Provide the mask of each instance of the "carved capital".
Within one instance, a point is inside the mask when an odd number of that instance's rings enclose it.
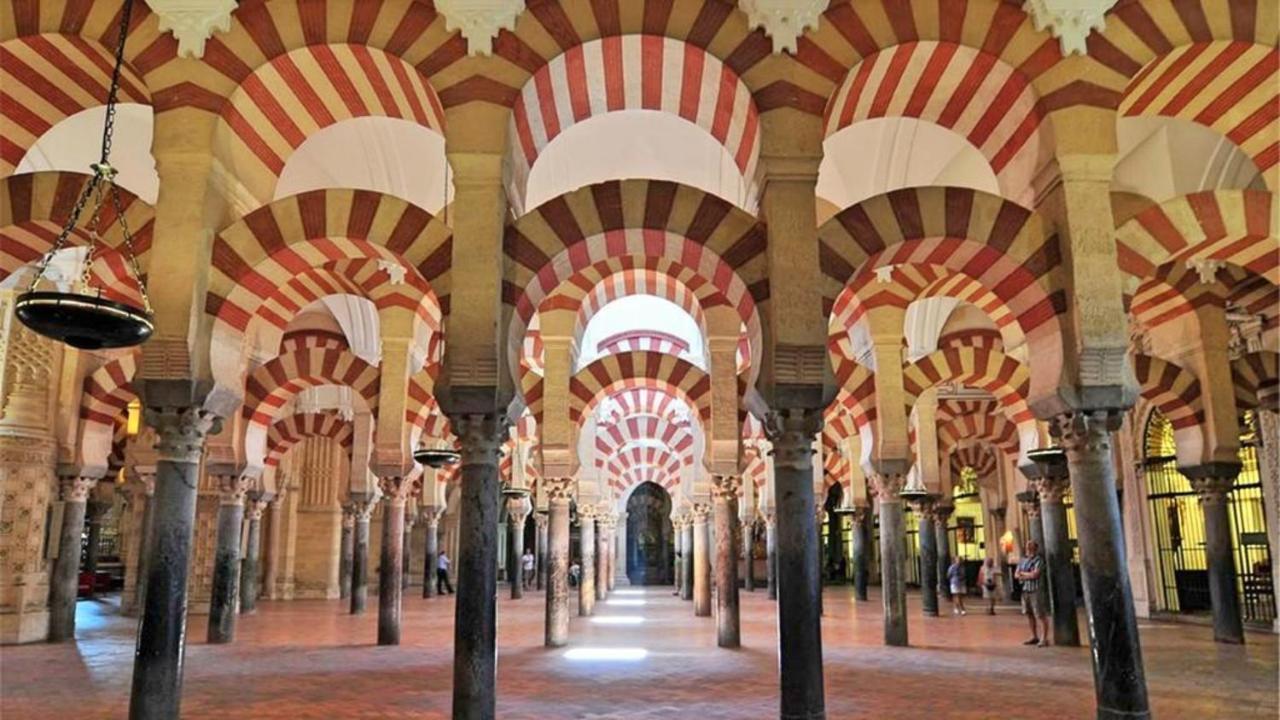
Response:
[[[533,518],[536,528],[540,532],[545,531],[549,525],[549,514],[545,512],[533,512]]]
[[[572,497],[576,488],[576,482],[574,478],[570,477],[552,477],[542,479],[550,504],[568,504]]]
[[[1224,501],[1232,490],[1241,468],[1240,463],[1214,462],[1185,468],[1180,468],[1180,472],[1187,477],[1200,502],[1213,501]]]
[[[908,501],[914,511],[919,515],[927,515],[932,519],[935,506],[939,499],[939,495],[929,494],[913,498]]]
[[[817,433],[822,429],[823,421],[821,410],[813,409],[786,408],[770,411],[765,417],[765,432],[772,444],[772,454],[774,458],[775,467],[800,467],[808,465],[814,452],[812,444]]]
[[[178,56],[183,57],[199,58],[203,56],[206,41],[215,32],[227,32],[230,28],[231,13],[237,8],[237,0],[146,0],[159,19],[158,29],[162,32],[171,30],[178,43]]]
[[[60,497],[63,502],[73,502],[86,503],[91,492],[98,482],[100,478],[75,475],[59,477],[59,487]]]
[[[514,29],[516,20],[525,7],[524,0],[435,0],[434,4],[438,12],[445,17],[447,31],[460,31],[467,42],[468,55],[490,55],[492,51],[492,42],[503,29],[510,31]]]
[[[156,431],[157,460],[179,463],[195,464],[200,462],[207,436],[219,432],[222,418],[200,407],[145,407],[144,412],[145,423]]]
[[[905,487],[906,479],[905,474],[893,472],[875,472],[868,475],[871,489],[879,502],[884,503],[901,502],[901,490]]]
[[[704,503],[696,503],[691,506],[690,512],[693,524],[705,524],[709,520],[711,513],[711,506]]]
[[[398,476],[388,476],[378,478],[379,488],[385,500],[394,505],[404,505],[414,488],[414,483],[406,477]]]
[[[350,529],[354,527],[355,523],[355,509],[352,503],[346,503],[342,505],[342,527],[345,529]]]
[[[219,495],[220,505],[243,505],[247,494],[253,483],[253,478],[240,474],[216,475],[216,482]]]
[[[1062,55],[1087,54],[1086,44],[1088,36],[1093,30],[1102,31],[1105,26],[1105,14],[1118,0],[1024,0],[1023,9],[1030,16],[1037,31],[1048,31],[1060,41]]]
[[[580,525],[595,521],[599,513],[598,507],[588,504],[583,504],[578,507],[577,516]]]
[[[1028,517],[1034,521],[1040,517],[1040,498],[1037,490],[1027,490],[1016,494],[1016,499],[1021,507]]]
[[[374,495],[368,495],[359,498],[353,497],[350,502],[353,519],[356,522],[368,523],[377,505],[377,497]]]
[[[251,521],[260,521],[263,513],[269,504],[269,501],[264,499],[249,499],[245,505],[245,519]]]
[[[1123,411],[1116,409],[1105,409],[1101,410],[1084,410],[1066,413],[1050,419],[1050,434],[1058,440],[1070,459],[1079,460],[1084,454],[1109,453],[1111,449],[1111,434],[1119,428],[1123,420]]]
[[[527,494],[509,495],[506,501],[506,507],[510,521],[519,527],[523,527],[528,516],[532,511],[532,502]]]
[[[1028,486],[1037,492],[1040,503],[1061,503],[1064,497],[1070,490],[1070,477],[1058,475],[1043,475]]]
[[[442,518],[446,508],[437,506],[424,506],[421,510],[421,517],[429,529],[437,529],[441,518]]]
[[[487,413],[451,415],[450,420],[454,432],[459,439],[461,447],[461,461],[463,465],[498,465],[502,442],[506,439],[508,423],[505,414],[496,412]]]
[[[720,500],[733,501],[739,497],[741,491],[742,481],[741,476],[724,474],[717,474],[712,476],[712,497]]]
[[[749,28],[763,27],[765,34],[772,39],[774,53],[796,52],[798,38],[809,28],[817,26],[819,19],[828,6],[830,0],[739,0],[739,6],[748,17]]]

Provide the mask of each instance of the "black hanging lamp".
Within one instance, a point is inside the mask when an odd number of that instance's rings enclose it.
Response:
[[[438,469],[455,464],[460,461],[460,453],[452,449],[419,447],[413,453],[414,460],[420,464],[434,469]]]
[[[41,258],[27,291],[15,301],[15,313],[19,320],[34,332],[83,350],[131,347],[146,341],[154,331],[152,310],[133,247],[131,234],[126,221],[119,189],[115,182],[116,170],[109,162],[124,51],[133,0],[124,0],[113,71],[107,99],[100,160],[90,166],[94,173],[83,189],[61,231],[49,251]],[[102,212],[109,201],[122,234],[122,247],[129,270],[137,284],[143,307],[113,300],[104,296],[102,287],[92,287],[92,269],[102,236],[110,227],[102,227]],[[92,200],[93,208],[87,231],[89,242],[78,279],[67,291],[38,289],[56,255],[65,248],[83,212]]]

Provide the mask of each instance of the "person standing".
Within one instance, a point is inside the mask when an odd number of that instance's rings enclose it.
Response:
[[[533,587],[535,576],[535,557],[531,549],[526,548],[521,559],[521,564],[523,576],[523,589],[529,589]]]
[[[958,557],[953,556],[947,571],[947,576],[953,609],[953,615],[968,615],[964,603],[964,597],[967,591],[963,565]]]
[[[995,606],[997,598],[1000,573],[994,559],[987,557],[980,571],[980,579],[983,597],[987,602],[987,615],[995,615]]]
[[[451,562],[446,552],[442,550],[438,555],[436,572],[437,594],[443,594],[447,591],[450,594],[454,594],[454,589],[449,578],[449,571]]]
[[[1025,553],[1015,572],[1015,579],[1021,582],[1023,610],[1032,631],[1032,637],[1022,644],[1047,647],[1049,643],[1049,620],[1045,601],[1040,589],[1043,572],[1043,559],[1039,553],[1039,544],[1033,540],[1026,544]]]

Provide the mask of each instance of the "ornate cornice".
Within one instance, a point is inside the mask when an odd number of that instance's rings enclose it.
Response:
[[[436,10],[446,18],[446,29],[450,31],[459,31],[466,40],[469,55],[490,55],[492,51],[492,42],[497,36],[500,30],[514,30],[516,20],[525,8],[524,0],[436,0],[435,4]]]
[[[1048,31],[1059,40],[1063,56],[1087,53],[1086,43],[1089,33],[1095,30],[1102,31],[1105,26],[1105,14],[1118,0],[1024,0],[1023,9],[1032,19],[1037,31]]]
[[[237,8],[237,0],[147,0],[148,4],[156,14],[159,20],[158,28],[161,32],[170,31],[178,42],[178,53],[179,57],[198,58],[203,56],[206,41],[215,32],[227,32],[230,28],[231,13]]]
[[[798,39],[809,27],[816,27],[822,14],[828,8],[829,0],[739,0],[739,7],[747,15],[750,28],[760,27],[772,39],[774,53],[796,52]]]

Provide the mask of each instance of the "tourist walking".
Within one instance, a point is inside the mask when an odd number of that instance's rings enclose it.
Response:
[[[523,575],[523,589],[529,589],[533,586],[535,577],[535,557],[531,549],[525,549],[524,553],[521,559],[521,564]]]
[[[451,563],[450,559],[445,551],[441,551],[438,556],[436,574],[437,594],[443,594],[447,591],[448,594],[454,594],[454,590],[449,578],[449,571]]]
[[[1024,645],[1048,646],[1049,622],[1045,599],[1040,591],[1043,572],[1043,559],[1039,553],[1039,544],[1033,540],[1026,543],[1024,556],[1015,570],[1015,579],[1021,583],[1023,612],[1027,617],[1032,636]]]
[[[953,556],[947,571],[947,577],[953,608],[953,615],[968,615],[964,603],[964,596],[967,592],[963,565],[958,557]]]
[[[987,601],[987,615],[995,615],[995,608],[997,597],[1000,571],[993,558],[987,557],[981,569],[979,581],[981,585],[983,598]]]

